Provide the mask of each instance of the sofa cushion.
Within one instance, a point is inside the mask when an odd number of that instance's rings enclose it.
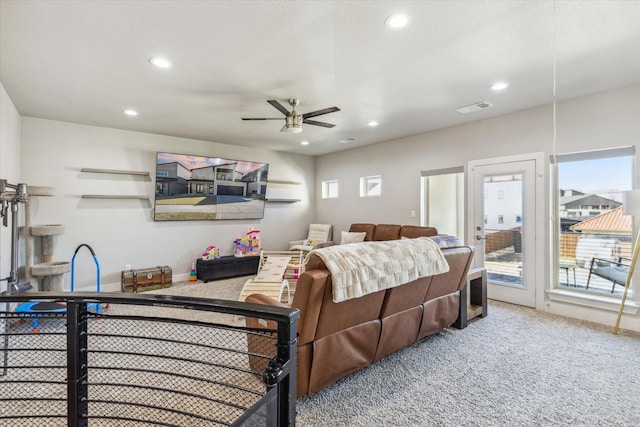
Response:
[[[375,224],[363,223],[352,223],[349,230],[351,232],[364,232],[366,233],[365,237],[365,241],[371,241],[373,238],[374,233],[376,226]]]
[[[341,239],[340,244],[357,243],[363,242],[366,236],[366,232],[350,232],[342,231],[341,234]]]
[[[434,236],[438,234],[437,229],[433,227],[420,226],[408,225],[403,225],[400,231],[400,236],[410,238],[425,237],[429,237]]]
[[[391,224],[376,224],[372,240],[375,241],[381,241],[396,240],[400,238],[401,225]]]

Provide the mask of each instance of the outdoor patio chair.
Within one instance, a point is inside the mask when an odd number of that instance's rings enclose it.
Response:
[[[598,258],[594,258],[591,259],[589,271],[589,275],[587,280],[586,289],[588,289],[592,273],[593,274],[613,282],[611,293],[613,293],[616,285],[625,285],[627,278],[629,274],[630,266],[623,263],[623,260],[631,262],[631,258],[622,257],[618,257],[616,261],[608,259]]]

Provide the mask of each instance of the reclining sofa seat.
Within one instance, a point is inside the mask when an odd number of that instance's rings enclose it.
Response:
[[[409,283],[338,303],[332,301],[331,275],[320,258],[312,254],[309,258],[305,271],[299,279],[291,307],[299,310],[297,354],[297,397],[316,392],[345,376],[446,327],[450,326],[458,317],[460,300],[459,291],[464,286],[474,250],[469,245],[442,249],[451,271],[439,275],[421,278]],[[392,240],[404,237],[410,238],[436,236],[437,230],[432,227],[405,226],[386,224],[353,224],[349,231],[366,232],[365,240]],[[263,295],[250,295],[245,302],[275,305],[279,303]],[[257,319],[247,318],[247,327],[263,328]],[[276,325],[267,324],[271,329]]]

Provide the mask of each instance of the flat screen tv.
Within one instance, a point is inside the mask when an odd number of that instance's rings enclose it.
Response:
[[[154,221],[196,220],[220,220],[261,219],[264,215],[265,198],[268,172],[268,164],[264,163],[220,158],[162,152],[157,152]]]

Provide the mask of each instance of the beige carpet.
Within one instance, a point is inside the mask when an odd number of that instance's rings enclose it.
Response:
[[[191,282],[181,282],[175,283],[169,288],[143,292],[139,295],[154,294],[217,299],[238,301],[241,290],[246,281],[254,276],[246,276],[205,283],[201,281]],[[244,326],[244,320],[235,316],[212,312],[197,311],[193,311],[187,314],[184,310],[161,307],[137,306],[115,305],[109,310],[109,314],[145,315],[154,316],[173,317],[196,321],[200,320],[215,323],[230,324],[236,326],[240,325]]]
[[[628,332],[614,337],[611,328],[573,320],[503,303],[490,302],[488,318],[472,320],[465,330],[450,329],[421,341],[341,380],[337,383],[313,395],[298,400],[297,425],[304,426],[480,426],[491,425],[518,426],[640,426],[640,336]],[[236,299],[246,278],[237,278],[218,282],[182,284],[155,293]]]
[[[205,283],[201,281],[191,282],[182,282],[174,283],[170,288],[160,289],[142,293],[143,294],[158,294],[175,295],[193,297],[200,297],[233,300],[238,300],[242,287],[248,279],[250,279],[254,276],[246,276],[244,277],[239,277]]]

